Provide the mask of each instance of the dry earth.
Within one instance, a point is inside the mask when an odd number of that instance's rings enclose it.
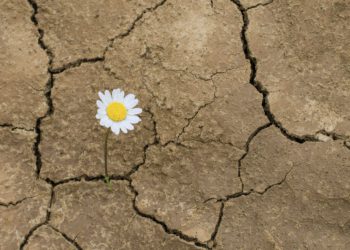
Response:
[[[74,0],[0,0],[0,249],[57,249],[134,249],[176,249],[350,249],[350,2],[346,0],[106,0],[95,1]],[[109,137],[109,171],[112,175],[110,188],[103,181],[103,140],[105,131],[95,118],[98,90],[120,88],[136,94],[143,109],[142,122],[131,134]]]

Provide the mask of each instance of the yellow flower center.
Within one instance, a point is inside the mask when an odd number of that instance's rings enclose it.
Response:
[[[117,122],[121,121],[125,119],[127,115],[127,110],[124,104],[123,104],[119,102],[113,102],[109,104],[106,110],[107,114],[108,117],[112,120],[116,122]]]

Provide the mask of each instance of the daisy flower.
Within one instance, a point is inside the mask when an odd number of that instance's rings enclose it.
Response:
[[[124,91],[119,89],[115,89],[111,92],[105,89],[104,95],[101,91],[98,94],[100,98],[97,102],[98,111],[97,112],[96,118],[100,120],[100,125],[111,129],[117,136],[121,131],[126,134],[129,130],[133,130],[134,128],[133,124],[135,124],[141,121],[138,115],[142,112],[142,108],[135,108],[138,103],[138,99],[136,99],[134,94],[129,94],[124,97]]]

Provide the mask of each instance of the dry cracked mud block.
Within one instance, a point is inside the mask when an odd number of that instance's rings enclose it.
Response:
[[[341,195],[344,199],[350,194],[350,185],[348,180],[350,179],[350,153],[349,149],[345,147],[342,141],[318,142],[307,142],[300,144],[289,140],[281,134],[277,128],[271,127],[260,132],[251,142],[249,152],[242,162],[241,167],[241,175],[246,191],[253,189],[258,192],[264,192],[269,186],[277,183],[284,179],[289,171],[294,171],[300,174],[299,180],[311,183],[313,187],[321,194],[326,197],[332,198],[334,196]]]
[[[55,230],[48,226],[41,226],[40,228],[36,230],[30,238],[29,237],[28,244],[23,248],[26,250],[48,250],[46,249],[55,250],[75,250],[76,248],[73,244],[66,240],[60,233],[55,231]]]
[[[95,175],[104,174],[103,147],[104,140],[107,129],[101,126],[95,117],[97,110],[98,91],[106,89],[122,88],[127,93],[134,93],[140,101],[140,107],[144,108],[145,99],[149,96],[142,86],[135,84],[126,84],[113,78],[103,70],[101,63],[80,65],[80,67],[67,70],[55,77],[55,85],[52,91],[52,97],[54,109],[53,115],[43,120],[42,125],[42,136],[40,147],[42,162],[41,176],[57,180],[84,175]],[[153,121],[150,114],[144,111],[141,115],[142,122],[129,134],[121,134],[117,136],[113,134],[109,137],[109,146],[108,164],[109,174],[123,175],[130,171],[134,166],[143,163],[144,147],[154,141]]]
[[[1,166],[0,175],[0,202],[5,204],[18,201],[30,196],[37,180],[35,173],[35,158],[32,149],[36,136],[34,132],[24,131],[19,129],[13,130],[9,128],[0,128],[0,168]]]
[[[205,0],[195,1],[183,1],[169,0],[155,11],[145,14],[141,22],[125,37],[115,40],[112,47],[106,52],[106,65],[117,77],[127,82],[142,82],[154,97],[150,105],[157,123],[157,130],[162,144],[175,139],[181,134],[182,128],[186,126],[191,118],[203,107],[214,101],[216,88],[211,78],[215,75],[231,70],[233,74],[242,74],[240,84],[249,81],[249,65],[245,59],[240,38],[242,22],[241,14],[235,5],[228,0],[216,1],[214,9],[211,6],[210,1]]]
[[[341,196],[330,198],[322,195],[312,186],[316,181],[315,179],[310,182],[306,179],[299,180],[300,175],[297,172],[299,169],[292,172],[285,183],[280,186],[274,187],[263,195],[255,194],[245,197],[241,197],[228,202],[225,207],[221,226],[218,232],[217,239],[218,247],[215,249],[223,249],[227,250],[236,249],[336,249],[349,250],[350,242],[350,210],[349,199]]]
[[[49,204],[50,198],[50,187],[45,182],[37,183],[35,192],[30,193],[32,196],[28,198],[17,204],[5,206],[0,205],[0,248],[5,250],[10,249],[18,249],[20,245],[24,240],[25,237],[33,227],[46,221],[47,212]]]
[[[47,208],[50,197],[50,188],[45,182],[38,180],[35,175],[35,159],[32,148],[35,138],[34,132],[29,132],[21,130],[12,130],[8,128],[0,128],[0,167],[1,165],[0,179],[0,249],[14,249],[18,247],[31,228],[37,224],[45,221]]]
[[[349,198],[341,197],[330,198],[318,193],[316,189],[312,187],[314,180],[310,182],[306,179],[297,180],[299,177],[298,170],[292,171],[286,182],[267,191],[264,195],[254,194],[245,197],[241,197],[227,202],[225,207],[221,225],[218,232],[217,239],[218,245],[216,249],[230,250],[237,249],[331,249],[344,250],[349,249],[350,243],[350,207]],[[320,174],[320,178],[324,180]]]
[[[166,147],[160,146],[152,146],[147,152],[146,163],[132,177],[132,183],[139,194],[136,200],[136,205],[141,211],[154,216],[159,220],[164,222],[171,228],[179,230],[188,236],[197,238],[201,242],[209,241],[217,223],[220,209],[220,203],[215,202],[215,199],[223,198],[227,195],[241,191],[241,183],[237,175],[237,160],[241,157],[242,151],[230,146],[217,143],[208,143],[193,142],[180,145],[170,143]]]
[[[340,141],[295,143],[284,137],[277,128],[270,127],[260,132],[252,141],[249,153],[242,163],[242,178],[245,189],[256,191],[247,196],[234,199],[226,203],[223,219],[217,237],[218,249],[253,249],[258,247],[265,249],[348,249],[350,245],[350,187],[349,183],[350,175],[350,151]]]
[[[71,183],[59,186],[55,190],[55,200],[52,206],[52,211],[50,223],[59,230],[75,240],[83,249],[152,249],[156,250],[165,249],[177,249],[181,250],[198,249],[176,237],[164,232],[161,226],[147,218],[141,217],[137,214],[133,208],[133,202],[134,196],[128,187],[128,183],[124,181],[111,181],[111,188],[102,182],[85,182]]]
[[[244,151],[247,140],[256,129],[264,124],[269,123],[261,106],[262,98],[261,94],[251,85],[246,82],[244,78],[246,69],[242,69],[242,73],[240,75],[237,70],[214,76],[213,81],[217,88],[216,99],[201,110],[195,118],[191,122],[183,134],[179,139],[186,140],[194,140],[206,142],[217,141],[230,144]]]
[[[39,7],[37,18],[39,23],[39,27],[45,31],[44,40],[45,44],[51,49],[54,55],[53,64],[54,67],[59,67],[69,62],[75,61],[82,58],[92,58],[102,55],[109,40],[123,33],[126,33],[136,19],[147,9],[155,6],[161,1],[151,0],[121,0],[115,1],[111,0],[93,1],[76,0],[71,2],[70,0],[56,1],[36,0]]]
[[[0,249],[17,249],[30,229],[34,226],[46,220],[46,213],[51,195],[50,186],[43,181],[37,179],[35,175],[35,159],[32,148],[35,138],[34,132],[29,132],[17,129],[13,130],[6,128],[0,128],[0,183]]]
[[[249,25],[247,33],[250,47],[253,54],[258,60],[257,80],[261,82],[270,93],[269,98],[271,110],[275,116],[290,133],[298,135],[312,135],[322,130],[350,136],[350,48],[350,29],[348,22],[350,15],[350,3],[345,0],[334,1],[322,0],[305,1],[301,0],[276,0],[265,7],[260,6],[249,11]]]
[[[2,0],[0,14],[1,23],[0,32],[0,92],[1,90],[0,99],[0,124],[11,124],[18,127],[23,127],[30,129],[34,127],[37,117],[43,116],[47,109],[46,100],[44,94],[45,85],[48,79],[47,69],[48,59],[45,53],[40,47],[38,43],[38,34],[31,20],[32,9],[26,1],[13,0],[15,1],[6,0]]]

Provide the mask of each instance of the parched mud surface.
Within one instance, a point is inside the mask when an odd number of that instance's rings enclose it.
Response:
[[[86,1],[2,0],[0,7],[0,146],[0,250],[19,249],[133,249],[181,249],[350,249],[350,25],[350,3],[346,0],[329,1],[325,0],[120,0]],[[109,137],[108,168],[111,177],[110,185],[104,184],[103,153],[104,130],[95,118],[98,90],[121,88],[136,95],[143,110],[141,121],[131,133]]]

